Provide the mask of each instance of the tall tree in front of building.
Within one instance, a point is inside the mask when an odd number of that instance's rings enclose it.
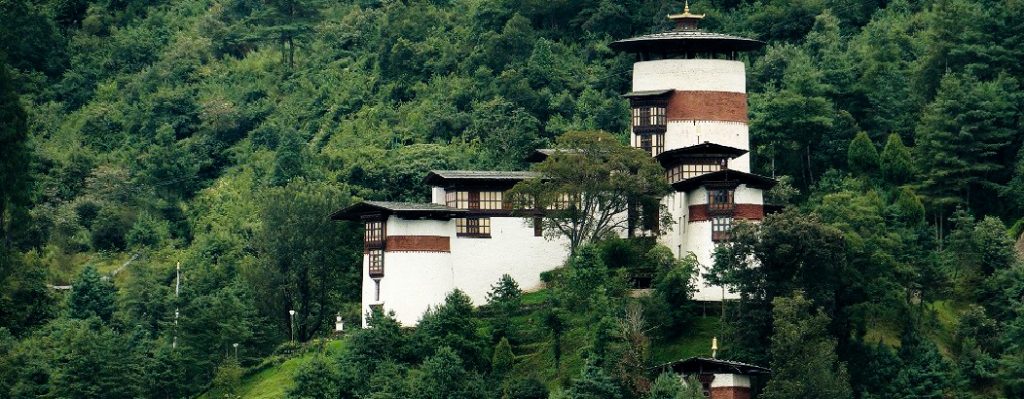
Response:
[[[11,228],[14,224],[13,219],[28,202],[30,151],[27,145],[27,118],[14,87],[14,80],[9,72],[5,62],[0,62],[0,239],[4,248],[11,248],[12,236]]]
[[[774,333],[771,338],[771,360],[772,377],[765,389],[762,398],[769,399],[810,398],[829,398],[834,399],[853,398],[845,363],[840,362],[836,350],[836,341],[828,333],[829,318],[801,294],[797,293],[791,297],[779,297],[774,300]]]
[[[639,150],[622,144],[615,136],[605,132],[569,132],[558,138],[555,152],[534,168],[542,177],[524,180],[511,190],[512,196],[532,219],[534,210],[544,210],[543,226],[546,235],[565,237],[568,241],[573,254],[582,245],[626,228],[628,220],[624,216],[632,205],[647,199],[659,199],[670,191],[662,168],[650,156]],[[659,223],[668,215],[662,213]]]

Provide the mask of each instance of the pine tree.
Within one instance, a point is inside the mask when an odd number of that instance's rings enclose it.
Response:
[[[573,381],[567,392],[568,399],[622,399],[622,389],[603,370],[592,363],[588,362],[581,371],[581,375]]]
[[[116,289],[112,282],[101,277],[93,265],[87,265],[73,284],[68,304],[71,317],[82,319],[96,316],[105,321],[109,321],[116,307]]]
[[[14,81],[0,53],[0,182],[4,185],[0,189],[0,244],[9,250],[12,245],[12,233],[11,229],[15,227],[13,217],[17,215],[21,207],[28,204],[29,197],[30,175],[29,171],[31,151],[27,145],[27,118],[14,87]]]
[[[435,353],[424,361],[418,377],[413,383],[414,399],[482,399],[484,395],[482,382],[478,375],[464,368],[464,364],[454,350],[445,346],[437,349]]]
[[[684,382],[677,373],[667,372],[658,376],[652,385],[650,390],[644,397],[644,399],[702,399],[704,397],[700,383],[694,379],[689,379]]]
[[[772,377],[761,396],[766,399],[810,398],[852,398],[852,393],[845,363],[840,362],[836,353],[836,341],[828,335],[827,327],[829,323],[828,317],[819,309],[814,309],[813,304],[798,293],[791,297],[779,297],[774,300],[774,333],[771,340],[771,360]]]
[[[916,328],[907,327],[902,335],[899,356],[904,365],[893,381],[893,397],[900,398],[938,399],[944,397],[944,391],[950,387],[951,375],[949,366],[933,343],[924,339]]]
[[[418,324],[414,337],[419,355],[425,357],[432,355],[437,348],[446,347],[455,352],[467,368],[474,370],[485,370],[488,362],[484,355],[486,339],[478,335],[472,300],[462,291],[457,289],[448,294],[443,304],[426,312]]]
[[[910,151],[903,143],[901,137],[894,133],[889,135],[880,157],[880,166],[883,177],[890,183],[896,185],[904,184],[910,181],[913,175],[913,162]]]
[[[850,143],[848,150],[847,159],[851,172],[859,176],[872,176],[876,174],[879,167],[879,155],[873,143],[866,132],[859,132],[856,136]]]
[[[494,377],[499,380],[502,380],[511,372],[514,365],[515,359],[509,340],[503,337],[494,350],[491,362],[491,372]]]

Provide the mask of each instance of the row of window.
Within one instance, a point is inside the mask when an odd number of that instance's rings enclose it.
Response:
[[[697,158],[689,160],[682,164],[669,168],[666,173],[669,183],[674,183],[705,174],[722,170],[726,168],[726,160],[723,158]]]
[[[458,236],[477,237],[489,238],[491,234],[491,219],[487,217],[483,217],[481,218],[459,218],[455,219],[456,225],[456,232]]]
[[[661,127],[667,125],[666,110],[666,106],[639,106],[632,109],[632,125],[634,128]]]
[[[503,210],[511,209],[511,204],[503,201],[504,193],[500,191],[451,191],[446,193],[446,205],[453,208],[479,210]]]
[[[658,155],[664,151],[664,142],[665,138],[664,133],[643,133],[638,136],[637,148],[640,148],[654,156]]]

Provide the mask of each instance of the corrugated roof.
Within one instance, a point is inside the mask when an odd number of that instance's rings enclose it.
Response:
[[[629,92],[621,96],[626,98],[649,97],[658,97],[666,95],[674,92],[674,89],[669,89],[665,90],[657,90],[637,91]]]
[[[678,372],[684,372],[707,371],[711,372],[718,371],[728,371],[737,374],[742,374],[746,375],[753,374],[767,374],[771,372],[768,368],[751,364],[734,361],[710,358],[698,357],[692,357],[687,359],[683,359],[666,363],[655,368],[662,368],[669,367]]]
[[[708,173],[671,184],[676,191],[687,192],[707,184],[722,183],[729,183],[744,184],[751,188],[755,188],[765,190],[772,188],[777,184],[776,180],[768,177],[745,172],[728,169]]]

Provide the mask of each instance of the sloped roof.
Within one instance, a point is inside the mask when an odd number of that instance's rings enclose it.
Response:
[[[664,368],[671,367],[673,371],[684,374],[701,373],[738,374],[744,375],[765,374],[770,374],[770,369],[755,365],[740,362],[710,358],[696,357],[692,357],[687,359],[683,359],[666,363],[657,368]]]
[[[642,52],[668,53],[691,52],[715,52],[738,51],[751,51],[761,48],[765,43],[757,40],[731,35],[694,30],[675,30],[645,35],[616,41],[609,45],[613,50],[637,53]]]
[[[725,157],[730,159],[738,157],[747,153],[749,151],[742,149],[709,142],[705,142],[701,144],[665,151],[655,157],[664,167],[681,158],[704,157]]]
[[[729,169],[722,170],[701,175],[678,182],[672,184],[673,188],[682,192],[688,192],[705,185],[719,183],[727,183],[744,184],[750,187],[765,190],[772,188],[777,184],[776,180],[768,177]]]
[[[457,216],[468,211],[432,203],[395,202],[379,201],[363,201],[337,211],[330,215],[331,220],[358,220],[363,215],[376,213],[385,214],[396,214],[406,217],[416,217],[439,218],[445,219]]]
[[[665,96],[674,92],[674,89],[668,89],[666,90],[657,90],[639,91],[635,91],[624,94],[622,97],[629,98],[655,97]]]
[[[515,182],[539,176],[536,172],[524,171],[483,171],[461,170],[431,170],[424,179],[425,184],[436,186],[440,186],[453,181],[472,182],[483,182],[487,181],[502,182]]]

